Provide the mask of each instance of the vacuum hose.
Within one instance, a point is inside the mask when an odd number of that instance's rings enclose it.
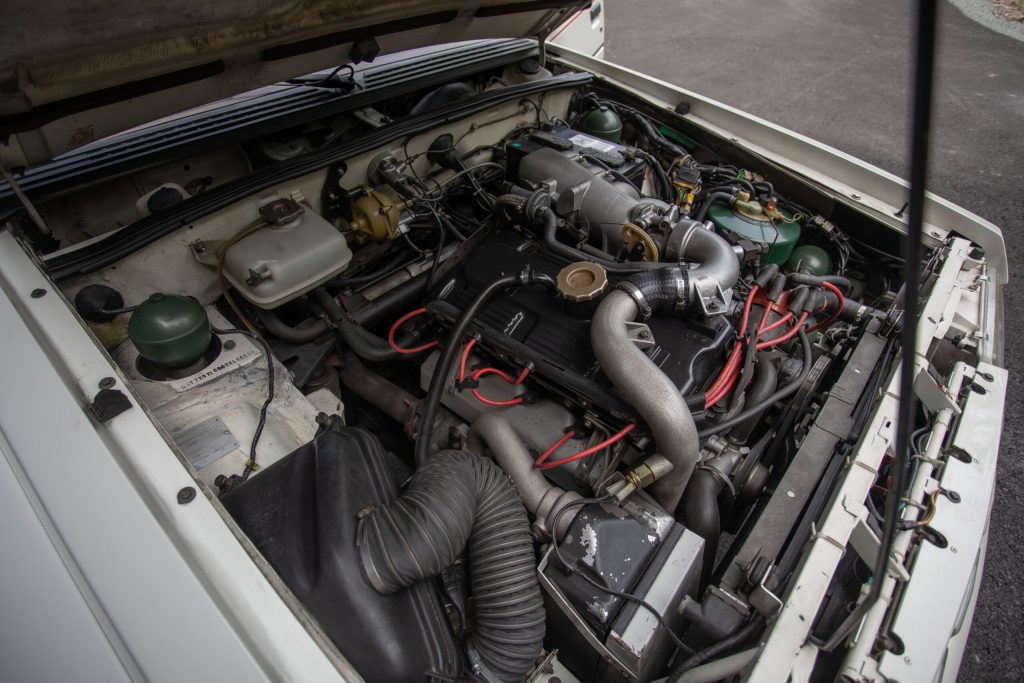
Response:
[[[545,629],[545,611],[537,576],[529,522],[523,503],[500,468],[491,461],[463,451],[441,451],[419,466],[405,492],[385,507],[368,510],[360,522],[358,533],[362,566],[373,587],[382,594],[391,594],[419,581],[436,576],[468,548],[470,586],[475,605],[474,629],[467,642],[471,661],[486,679],[518,683],[530,672],[541,653]]]

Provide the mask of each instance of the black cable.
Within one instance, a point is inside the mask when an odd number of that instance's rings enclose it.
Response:
[[[571,508],[593,503],[599,504],[613,500],[613,496],[609,495],[603,497],[589,499],[585,498],[571,501],[560,508],[556,513],[552,522],[552,539],[551,543],[554,553],[561,564],[569,573],[575,574],[597,589],[603,592],[618,598],[633,602],[650,612],[657,620],[679,649],[688,654],[693,655],[694,651],[681,640],[678,635],[674,633],[662,616],[653,606],[641,598],[633,594],[614,590],[598,583],[584,573],[578,571],[575,563],[571,563],[565,559],[560,550],[557,539],[557,531],[562,515]]]
[[[251,442],[249,457],[243,470],[241,477],[243,481],[247,480],[256,466],[256,450],[266,422],[268,409],[274,397],[275,389],[275,371],[272,354],[269,346],[263,338],[244,329],[221,329],[211,326],[212,331],[218,335],[233,334],[243,335],[260,345],[267,361],[268,371],[268,392],[267,397],[260,409],[259,420]]]
[[[919,0],[917,18],[917,44],[914,87],[909,209],[909,218],[904,244],[904,310],[900,344],[900,396],[896,432],[896,441],[890,464],[893,479],[884,502],[884,522],[868,594],[826,642],[819,647],[827,652],[841,645],[880,597],[892,551],[899,515],[900,492],[904,487],[907,460],[910,452],[916,407],[914,385],[920,282],[921,245],[925,197],[935,49],[937,8],[935,0]]]
[[[416,441],[414,454],[417,467],[430,457],[430,443],[444,388],[451,373],[464,336],[469,326],[489,300],[500,291],[508,287],[519,285],[524,286],[539,284],[553,289],[556,285],[555,281],[548,275],[526,269],[518,273],[499,277],[480,291],[469,304],[465,306],[454,326],[435,366],[424,403],[419,434]]]
[[[812,365],[812,348],[803,326],[797,332],[803,349],[803,365],[800,375],[789,384],[775,392],[761,401],[747,407],[741,412],[730,418],[698,432],[698,437],[702,439],[728,430],[744,421],[752,415],[760,412],[795,393],[806,379],[810,372]]]
[[[748,624],[731,636],[700,651],[693,654],[674,669],[664,683],[677,683],[686,672],[744,643],[749,637],[753,635],[763,626],[764,618],[758,613]]]

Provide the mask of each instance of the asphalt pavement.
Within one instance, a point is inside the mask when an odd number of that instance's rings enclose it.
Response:
[[[816,139],[906,178],[913,40],[913,3],[888,0],[777,0],[769,3],[756,0],[606,0],[606,58],[736,107]],[[929,189],[1002,227],[1007,244],[1011,283],[1005,290],[1005,363],[1011,374],[987,558],[978,605],[960,675],[962,681],[1024,680],[1024,649],[1021,645],[1024,612],[1024,410],[1024,284],[1016,281],[1024,240],[1024,43],[970,20],[951,4],[941,3]]]

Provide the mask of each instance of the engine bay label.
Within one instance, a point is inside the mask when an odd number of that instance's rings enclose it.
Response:
[[[193,426],[171,434],[173,440],[189,461],[197,470],[201,469],[239,448],[239,444],[231,432],[219,417],[215,416]]]
[[[575,145],[581,147],[599,150],[606,153],[616,151],[617,146],[608,142],[594,138],[581,134],[577,134],[568,139]]]
[[[237,341],[232,349],[224,349],[212,363],[195,374],[179,379],[167,382],[175,391],[181,393],[215,380],[231,372],[240,367],[247,365],[260,357],[261,353],[251,342],[243,338],[239,339],[239,335],[231,335],[232,339]]]

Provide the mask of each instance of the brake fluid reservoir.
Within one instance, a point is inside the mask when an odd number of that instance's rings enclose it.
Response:
[[[343,235],[325,219],[290,199],[278,199],[260,208],[260,214],[266,225],[230,245],[224,255],[224,277],[247,299],[260,308],[272,309],[308,292],[345,269],[353,256]]]
[[[740,199],[733,208],[720,203],[712,204],[707,215],[718,230],[732,233],[738,236],[767,247],[767,252],[761,258],[761,265],[775,264],[781,267],[787,263],[801,235],[801,229],[798,223],[790,213],[778,208],[767,209],[758,202],[749,200],[745,193],[740,193]]]

